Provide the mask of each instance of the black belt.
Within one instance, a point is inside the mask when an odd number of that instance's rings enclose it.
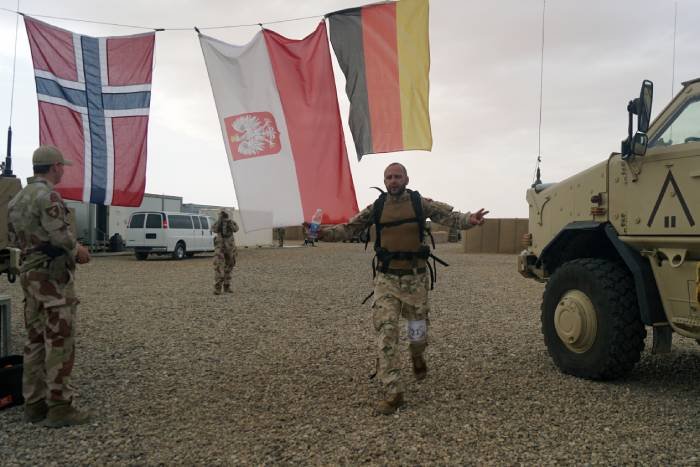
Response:
[[[424,267],[420,267],[422,268],[412,269],[390,269],[392,268],[387,269],[384,273],[387,274],[401,276],[407,275],[411,275],[415,273],[420,274],[426,273],[426,268]]]

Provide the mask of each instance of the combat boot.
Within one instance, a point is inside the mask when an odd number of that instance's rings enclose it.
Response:
[[[214,290],[214,294],[216,295],[220,295],[222,293],[221,291],[221,287],[219,286],[215,286]]]
[[[224,285],[223,292],[226,293],[233,293],[233,291],[230,285]]]
[[[399,408],[405,404],[403,397],[403,393],[389,394],[386,399],[378,401],[375,407],[376,412],[383,415],[390,415],[396,412]]]
[[[42,423],[42,426],[46,427],[55,428],[85,424],[90,421],[90,414],[87,412],[78,410],[70,404],[60,404],[49,408],[45,419]]]
[[[24,404],[24,421],[30,423],[37,423],[42,421],[47,417],[48,407],[45,400],[41,400],[31,404]]]
[[[412,355],[413,370],[414,374],[417,381],[425,379],[427,372],[427,365],[423,356],[424,355]]]

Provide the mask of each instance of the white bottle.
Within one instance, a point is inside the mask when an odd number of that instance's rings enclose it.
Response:
[[[308,234],[309,238],[313,239],[317,238],[321,223],[323,214],[322,208],[318,208],[313,216],[309,225],[309,229]]]

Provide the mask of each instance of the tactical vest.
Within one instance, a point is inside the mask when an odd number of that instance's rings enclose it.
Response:
[[[374,277],[377,271],[390,274],[411,271],[416,273],[429,271],[431,282],[430,288],[433,289],[436,278],[436,261],[447,267],[449,264],[432,254],[429,246],[424,242],[426,230],[421,195],[416,191],[405,189],[409,195],[408,199],[396,202],[392,199],[385,209],[388,194],[383,192],[374,203],[372,209],[373,221],[364,234],[366,249],[369,238],[369,227],[375,226],[375,256],[372,264]],[[370,293],[363,301],[364,304],[374,293]],[[434,249],[435,245],[431,234],[429,234]],[[428,261],[429,257],[433,259],[433,266]]]
[[[383,192],[373,205],[373,213],[376,238],[374,247],[377,258],[377,269],[382,272],[386,272],[390,269],[401,270],[426,268],[426,260],[430,254],[429,246],[424,245],[425,227],[425,218],[423,213],[421,196],[418,192],[406,189],[409,196],[397,201],[389,199],[387,204],[387,194]]]
[[[224,238],[229,238],[233,235],[233,231],[232,222],[228,219],[222,219],[219,223],[219,228],[217,233],[218,233]]]

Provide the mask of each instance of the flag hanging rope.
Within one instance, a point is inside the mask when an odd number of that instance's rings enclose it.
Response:
[[[0,10],[24,16],[29,16],[33,17],[86,23],[129,28],[151,30],[159,32],[164,31],[190,31],[194,28],[192,26],[184,27],[164,28],[108,22],[84,19],[80,18],[62,17],[21,12],[18,5],[17,10],[0,7]],[[201,30],[212,30],[260,26],[268,24],[274,24],[318,18],[322,18],[326,16],[325,14],[316,15],[271,21],[232,25],[212,26],[197,27]]]

